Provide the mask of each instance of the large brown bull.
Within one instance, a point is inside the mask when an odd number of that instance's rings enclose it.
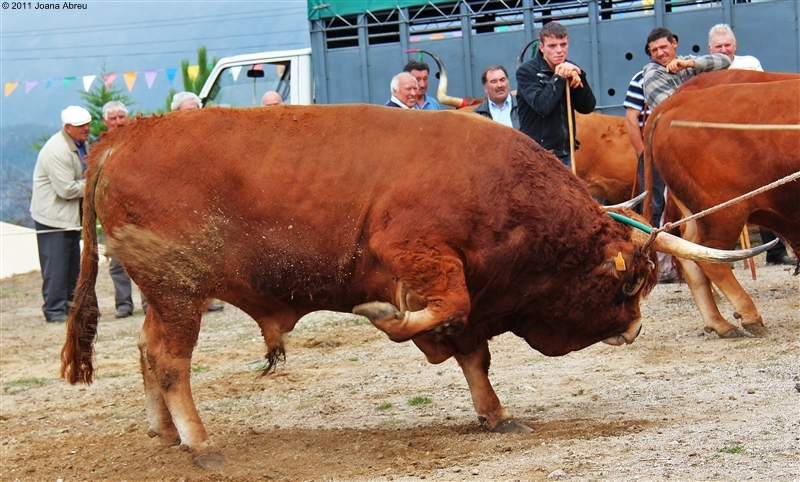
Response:
[[[80,280],[62,354],[62,374],[71,382],[92,382],[92,356],[98,316],[94,286],[97,273],[97,251],[93,220],[98,216],[108,235],[108,244],[150,302],[139,343],[150,434],[166,444],[184,444],[200,467],[218,467],[222,459],[200,420],[190,389],[190,362],[206,298],[220,298],[240,308],[258,322],[265,340],[270,364],[284,355],[283,337],[304,314],[322,309],[363,313],[393,341],[413,340],[432,364],[455,357],[467,379],[476,411],[492,431],[529,432],[506,412],[488,381],[489,338],[511,330],[545,355],[559,356],[601,341],[613,344],[633,343],[641,327],[639,301],[657,281],[643,235],[606,215],[572,173],[525,135],[481,117],[445,112],[423,112],[362,105],[197,110],[138,120],[106,136],[90,155],[84,211],[85,246]],[[657,250],[682,251],[690,243],[662,234],[652,244]],[[709,251],[689,245],[696,259],[706,259]],[[409,141],[409,134],[426,138],[422,146]],[[457,136],[469,142],[452,143]]]
[[[800,171],[800,138],[796,130],[800,122],[800,75],[744,71],[722,71],[704,74],[690,80],[654,111],[646,128],[648,162],[654,162],[670,191],[670,196],[685,217],[710,208]],[[796,253],[800,250],[800,191],[795,181],[686,224],[682,228],[683,238],[708,246],[729,248],[734,246],[745,223],[757,224],[781,234]],[[737,337],[745,334],[722,316],[713,297],[711,283],[717,285],[731,303],[745,330],[757,336],[767,333],[763,321],[752,300],[740,285],[729,266],[680,260],[682,269],[704,322],[706,332],[715,332],[721,337]],[[796,127],[771,130],[724,129],[700,126],[693,128],[672,126],[673,120],[715,124],[723,123],[752,125],[787,124]]]

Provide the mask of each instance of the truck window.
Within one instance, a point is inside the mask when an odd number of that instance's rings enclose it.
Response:
[[[289,103],[290,97],[290,60],[271,63],[265,63],[230,67],[223,70],[209,93],[205,106],[244,107],[253,107],[260,106],[261,98],[266,91],[277,91],[283,99],[284,103]]]

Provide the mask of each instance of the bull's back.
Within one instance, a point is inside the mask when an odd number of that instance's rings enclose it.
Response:
[[[186,270],[194,280],[223,275],[244,278],[247,283],[265,290],[323,292],[331,286],[343,286],[354,273],[370,270],[368,235],[390,223],[406,223],[408,236],[440,229],[456,242],[467,242],[475,233],[474,215],[502,209],[502,198],[520,184],[541,177],[540,190],[546,190],[549,179],[570,175],[552,159],[531,158],[540,148],[519,133],[478,117],[445,112],[411,112],[372,106],[284,106],[265,109],[213,109],[169,114],[161,118],[138,120],[105,141],[102,150],[113,149],[103,166],[98,191],[98,215],[108,234],[122,252],[120,258],[134,277],[178,279]],[[180,267],[165,273],[154,273],[151,267],[180,259]],[[496,222],[504,222],[500,212]]]
[[[722,85],[693,91],[679,92],[656,108],[647,129],[652,131],[652,145],[656,166],[670,189],[694,212],[710,207],[764,186],[800,170],[800,153],[796,128],[781,128],[780,125],[800,125],[800,79],[762,83]],[[800,201],[799,190],[784,185],[760,197],[761,204],[780,207],[796,206]],[[704,124],[721,124],[751,125],[753,129],[714,128]],[[675,125],[676,121],[694,123],[688,127]],[[762,130],[760,126],[779,125],[769,130]]]

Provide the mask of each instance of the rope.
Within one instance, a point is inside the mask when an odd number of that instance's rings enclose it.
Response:
[[[758,125],[748,124],[720,123],[685,121],[675,120],[670,122],[671,127],[709,128],[714,129],[751,130],[761,131],[770,130],[800,130],[800,125],[796,124],[756,124]]]
[[[40,234],[44,234],[60,232],[77,231],[81,231],[82,227],[70,227],[72,228],[67,228],[44,230],[34,231],[30,232],[14,233],[5,233],[1,236],[12,236],[23,235]]]
[[[750,198],[777,187],[800,178],[800,170],[792,174],[784,177],[776,181],[755,190],[749,192],[723,203],[687,217],[673,223],[668,223],[658,229],[654,229],[644,247],[649,248],[658,233],[671,230],[688,222],[718,211],[737,203]]]

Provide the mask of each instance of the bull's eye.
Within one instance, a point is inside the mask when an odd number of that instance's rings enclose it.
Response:
[[[640,290],[644,283],[645,277],[641,276],[637,276],[632,282],[627,284],[623,287],[623,291],[627,296],[631,296],[635,294]]]

